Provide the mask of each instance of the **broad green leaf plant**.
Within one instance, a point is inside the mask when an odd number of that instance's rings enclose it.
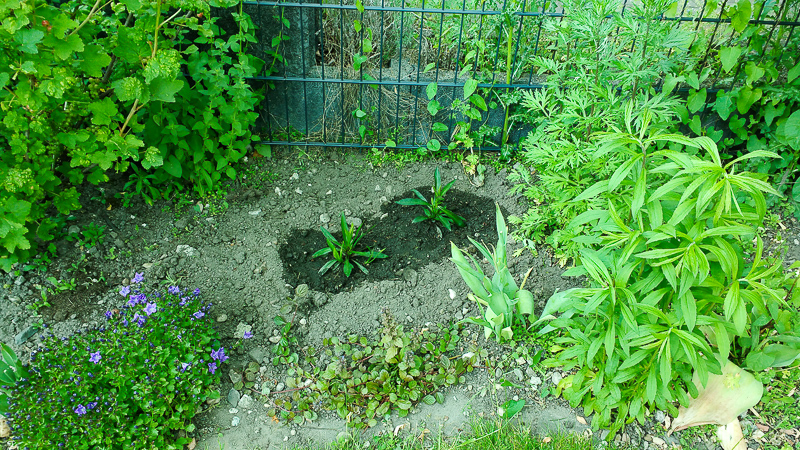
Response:
[[[347,225],[344,213],[341,213],[341,224],[342,238],[341,242],[334,237],[326,228],[321,227],[321,231],[326,239],[327,247],[321,249],[313,254],[311,258],[315,258],[326,255],[331,255],[333,259],[326,262],[318,272],[323,276],[330,268],[335,268],[341,265],[346,277],[350,276],[355,265],[362,273],[369,274],[365,266],[377,259],[387,258],[387,255],[381,250],[374,250],[370,249],[363,251],[356,250],[359,242],[363,238],[362,224],[356,227],[355,224]],[[366,258],[363,264],[355,260],[356,257]]]
[[[507,238],[508,230],[498,204],[496,207],[496,224],[498,239],[496,247],[491,251],[484,245],[470,238],[470,241],[493,266],[494,274],[491,279],[485,274],[475,259],[468,254],[472,265],[465,257],[464,252],[451,242],[451,261],[455,263],[461,276],[472,291],[467,297],[479,304],[483,312],[481,316],[465,319],[464,322],[483,326],[486,340],[493,335],[498,342],[513,339],[512,325],[516,322],[525,323],[526,316],[532,316],[534,302],[532,293],[517,286],[507,266]]]
[[[28,376],[28,371],[27,367],[23,366],[16,354],[8,345],[0,342],[0,413],[7,414],[9,410],[8,400],[10,395],[9,391],[17,382],[21,378]]]
[[[796,339],[800,297],[794,289],[794,276],[784,275],[781,261],[764,257],[762,241],[755,233],[766,212],[764,193],[776,193],[759,175],[735,170],[750,158],[777,156],[767,151],[753,152],[727,162],[721,159],[714,141],[707,137],[690,138],[652,127],[646,117],[636,122],[628,104],[624,129],[600,134],[601,151],[625,156],[608,180],[599,181],[577,197],[575,201],[609,193],[606,207],[587,211],[572,220],[572,225],[587,225],[590,234],[583,240],[595,247],[581,249],[577,266],[566,274],[587,276],[590,286],[557,293],[549,300],[538,324],[548,323],[540,332],[560,330],[555,355],[546,363],[576,370],[562,381],[558,388],[573,406],[582,405],[587,414],[594,413],[593,428],[609,426],[614,432],[633,419],[641,421],[656,408],[678,414],[674,401],[685,407],[712,374],[720,374],[725,360],[747,361],[754,352],[770,353],[764,339],[775,345]],[[767,361],[758,368],[792,360],[791,355]],[[752,259],[745,254],[756,243]],[[696,373],[700,386],[691,380]]]
[[[424,210],[424,214],[413,218],[412,223],[422,222],[426,220],[439,221],[449,232],[453,224],[459,227],[466,225],[466,220],[447,209],[444,203],[444,197],[455,182],[454,179],[444,186],[441,183],[441,177],[439,168],[437,167],[434,173],[434,183],[432,187],[432,197],[429,202],[417,189],[411,189],[417,198],[411,198],[401,199],[395,203],[405,206],[422,206]]]
[[[245,54],[246,43],[254,41],[252,21],[240,10],[232,15],[239,30],[224,39],[210,8],[237,5],[234,0],[199,1],[156,0],[108,3],[83,0],[60,1],[58,6],[38,0],[14,0],[0,4],[0,149],[0,268],[5,271],[35,255],[39,244],[56,238],[60,218],[82,207],[77,186],[85,182],[99,184],[108,181],[110,171],[134,173],[125,191],[151,202],[167,193],[190,186],[203,194],[224,174],[232,178],[237,174],[231,165],[243,156],[251,138],[249,127],[255,120],[254,105],[259,98],[243,80],[261,65],[258,60]]]

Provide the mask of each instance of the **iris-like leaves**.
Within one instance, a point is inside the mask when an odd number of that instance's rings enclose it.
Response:
[[[361,226],[356,227],[353,223],[348,228],[344,214],[342,212],[341,217],[341,222],[342,238],[341,242],[334,237],[326,228],[321,227],[321,231],[326,239],[327,247],[320,249],[312,255],[312,258],[327,255],[332,255],[332,259],[326,262],[319,271],[322,276],[332,268],[342,265],[344,273],[346,277],[350,276],[355,266],[365,274],[369,273],[365,266],[376,259],[386,258],[388,256],[381,250],[375,250],[369,249],[365,251],[359,251],[355,249],[364,234]],[[355,260],[355,256],[367,259],[363,264]]]

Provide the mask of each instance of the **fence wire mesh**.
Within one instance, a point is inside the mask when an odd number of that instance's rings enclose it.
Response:
[[[568,4],[545,0],[370,0],[313,2],[244,1],[245,7],[259,29],[252,50],[267,63],[263,72],[251,80],[268,86],[257,129],[263,144],[301,146],[375,148],[390,147],[413,149],[424,147],[434,138],[446,147],[467,121],[473,137],[468,146],[493,151],[518,143],[527,131],[524,123],[515,121],[520,91],[540,89],[548,82],[546,61],[567,61],[582,43],[561,41],[560,26],[592,29],[591,18],[582,8],[593,8],[608,12],[599,18],[616,29],[595,45],[599,55],[604,46],[624,47],[627,60],[640,56],[683,61],[679,66],[665,64],[656,75],[661,80],[690,66],[705,67],[711,74],[703,84],[711,92],[744,82],[748,63],[769,56],[791,67],[800,60],[796,32],[800,15],[800,3],[796,0],[765,0],[751,5],[749,1],[651,0],[640,1],[572,0]],[[474,80],[488,107],[477,117],[465,119],[457,110],[467,80]],[[732,73],[722,72],[717,55],[722,46],[738,46],[746,53]],[[669,50],[664,54],[650,55],[651,32],[661,35],[660,48]],[[429,110],[428,86],[435,82],[439,109]],[[690,87],[679,83],[679,91]],[[638,34],[625,33],[634,27]],[[663,80],[652,86],[658,90]]]

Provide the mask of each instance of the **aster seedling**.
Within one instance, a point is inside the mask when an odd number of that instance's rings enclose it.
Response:
[[[456,180],[453,180],[444,186],[442,186],[439,168],[436,168],[434,174],[434,184],[432,187],[433,196],[429,202],[419,191],[412,189],[412,192],[419,198],[408,198],[397,201],[398,204],[405,206],[423,206],[423,215],[415,217],[411,223],[416,223],[428,220],[432,220],[440,222],[447,230],[451,230],[453,224],[459,227],[466,225],[466,219],[457,215],[446,208],[444,204],[444,197],[447,192],[453,185]]]
[[[325,263],[318,272],[323,275],[330,269],[342,265],[345,276],[349,277],[354,267],[358,267],[364,274],[369,273],[365,266],[376,259],[388,257],[382,250],[375,250],[359,251],[355,249],[363,236],[362,225],[356,227],[353,223],[348,227],[343,212],[341,215],[341,222],[342,238],[341,242],[334,237],[325,227],[320,228],[327,241],[327,247],[321,249],[313,254],[312,258],[327,255],[332,255],[333,259]],[[356,257],[366,258],[363,264],[355,260]]]

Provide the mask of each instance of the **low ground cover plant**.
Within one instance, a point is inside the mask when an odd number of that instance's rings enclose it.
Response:
[[[20,449],[36,450],[105,448],[110,449],[180,449],[191,440],[178,435],[178,431],[193,432],[191,420],[206,400],[220,397],[212,387],[220,382],[220,366],[227,358],[207,313],[212,304],[203,302],[198,290],[190,291],[171,285],[166,292],[145,294],[135,285],[120,290],[128,300],[124,308],[106,312],[107,323],[96,329],[79,332],[69,337],[58,338],[50,334],[45,336],[43,346],[33,354],[25,375],[12,386],[2,386],[9,392],[8,415],[14,442]],[[140,273],[133,281],[141,281]]]
[[[325,339],[321,348],[310,347],[298,348],[297,338],[290,332],[298,302],[304,295],[305,285],[300,285],[295,296],[282,311],[287,314],[274,317],[275,324],[282,327],[281,339],[273,349],[273,365],[287,367],[286,390],[273,392],[272,407],[267,413],[274,418],[297,424],[316,420],[320,411],[331,410],[348,421],[348,426],[356,428],[372,427],[394,411],[404,418],[415,405],[421,402],[431,404],[445,401],[442,389],[464,381],[464,374],[473,370],[479,363],[481,356],[477,349],[462,355],[454,354],[462,332],[460,327],[440,327],[439,333],[426,330],[421,332],[407,331],[397,322],[388,310],[383,311],[382,326],[378,339],[370,339],[353,335],[343,339],[336,337]]]
[[[377,259],[387,258],[381,249],[375,250],[369,249],[365,251],[356,250],[359,242],[364,236],[362,229],[363,225],[355,226],[355,224],[347,225],[344,213],[341,213],[341,224],[342,238],[341,242],[334,237],[325,227],[321,227],[321,231],[325,237],[327,242],[327,247],[321,249],[313,254],[312,258],[329,255],[333,258],[327,262],[320,268],[319,273],[323,275],[330,269],[342,265],[345,276],[349,277],[354,267],[356,267],[367,275],[368,271],[365,266]],[[356,257],[366,258],[363,264],[356,260]]]
[[[483,316],[465,319],[464,322],[482,325],[487,339],[493,334],[498,342],[513,339],[512,327],[517,323],[526,324],[526,318],[533,313],[534,300],[531,292],[518,287],[507,266],[507,251],[506,244],[508,230],[498,204],[496,207],[496,222],[498,241],[494,251],[487,250],[486,246],[470,238],[468,239],[492,265],[494,273],[491,279],[485,274],[475,259],[470,254],[471,265],[464,256],[464,252],[451,242],[451,259],[456,265],[463,279],[472,291],[468,297],[483,307]]]
[[[408,198],[397,201],[398,204],[405,206],[419,206],[423,207],[423,215],[418,216],[413,219],[411,223],[418,223],[427,220],[437,221],[441,224],[449,231],[454,224],[460,228],[466,224],[466,219],[450,211],[444,204],[444,198],[446,194],[456,181],[454,179],[442,187],[440,171],[437,166],[434,173],[434,183],[432,187],[432,196],[430,201],[416,189],[411,190],[417,198]]]

